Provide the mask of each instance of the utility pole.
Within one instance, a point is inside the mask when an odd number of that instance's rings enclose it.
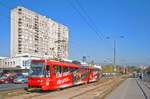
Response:
[[[114,57],[113,61],[114,69],[113,69],[115,73],[116,71],[116,40],[114,40]]]
[[[116,72],[117,71],[116,64],[116,39],[114,39],[113,44],[113,48],[114,46],[113,51],[113,67],[114,67],[113,71]],[[106,39],[112,39],[110,37],[106,37]],[[121,38],[121,39],[125,37],[123,36],[118,37]]]

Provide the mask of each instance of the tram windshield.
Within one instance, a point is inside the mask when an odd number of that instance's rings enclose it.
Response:
[[[29,74],[31,75],[29,76],[36,77],[44,77],[44,63],[42,62],[32,62],[31,65]]]

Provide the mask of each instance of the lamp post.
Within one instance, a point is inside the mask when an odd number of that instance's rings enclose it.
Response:
[[[113,53],[114,57],[113,59],[114,67],[114,72],[116,72],[116,40],[114,40],[114,55]]]
[[[113,41],[113,67],[114,67],[113,71],[116,72],[117,71],[116,66],[116,37]],[[118,37],[122,39],[125,37],[123,36]],[[106,39],[112,39],[110,37],[106,37]]]

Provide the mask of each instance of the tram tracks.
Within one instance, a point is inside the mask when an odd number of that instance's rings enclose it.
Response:
[[[150,91],[150,85],[147,85],[146,82],[143,82],[143,83]]]
[[[18,95],[24,94],[26,91],[22,89],[12,89],[10,90],[5,90],[0,92],[0,99],[5,99],[7,97],[12,97]]]
[[[55,98],[60,99],[60,98],[63,99],[83,99],[87,96],[89,97],[91,95],[93,99],[98,99],[96,98],[101,99],[98,97],[106,95],[106,91],[107,93],[109,88],[110,90],[110,87],[114,86],[114,85],[119,79],[119,77],[113,77],[111,78],[104,78],[98,81],[93,83],[85,84],[73,87],[62,89],[64,90],[55,91],[57,90],[53,91],[39,92],[33,92],[29,93],[25,91],[22,95],[17,96],[16,94],[16,96],[5,98],[8,99],[41,99],[41,98],[45,99],[49,99],[50,96],[51,98],[52,99],[57,99]],[[20,92],[18,91],[20,90],[16,91],[16,93]],[[86,99],[91,99],[92,98],[87,98]],[[4,97],[3,99],[5,99]]]
[[[97,99],[104,98],[104,96],[106,96],[109,92],[113,91],[111,90],[113,89],[121,83],[124,79],[119,79],[115,80],[117,79],[111,79],[113,80],[108,80],[108,81],[104,83],[100,83],[96,86],[93,88],[80,93],[70,97],[69,99],[85,99],[83,98],[90,99]],[[118,80],[120,81],[117,81]],[[87,97],[89,98],[86,98]]]
[[[145,85],[145,89],[146,87],[150,93],[150,87],[146,84],[145,83],[140,81],[136,79],[137,84],[140,89],[141,89],[142,93],[143,94],[145,99],[150,99],[150,96],[149,98],[148,94],[144,88]],[[144,86],[141,85],[143,84]]]

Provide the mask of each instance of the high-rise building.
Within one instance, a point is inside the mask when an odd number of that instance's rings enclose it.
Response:
[[[27,53],[33,55],[44,57],[45,56],[61,58],[68,58],[68,28],[65,26],[52,20],[51,19],[44,16],[38,14],[34,12],[23,7],[22,7],[19,6],[11,10],[11,57],[15,57],[16,55],[21,54]]]

